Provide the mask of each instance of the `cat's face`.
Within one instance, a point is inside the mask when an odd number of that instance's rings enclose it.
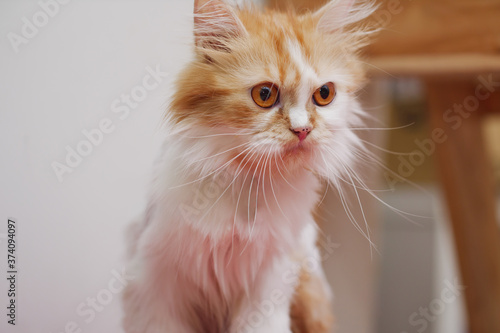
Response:
[[[347,33],[331,25],[347,19],[338,15],[339,8],[325,8],[317,13],[300,16],[273,12],[260,12],[253,10],[235,10],[217,1],[209,1],[198,8],[198,15],[195,19],[197,48],[195,61],[185,71],[178,82],[178,89],[172,104],[172,119],[180,126],[196,131],[196,136],[220,141],[219,154],[232,147],[240,147],[229,151],[225,160],[233,158],[240,167],[245,160],[248,167],[264,156],[278,155],[283,163],[311,168],[321,173],[326,172],[332,158],[345,159],[352,158],[351,146],[356,144],[356,138],[348,128],[359,125],[359,108],[354,95],[363,81],[363,72],[356,54],[361,39],[353,33]],[[343,15],[348,15],[349,11],[345,10]],[[212,150],[206,154],[218,153]]]

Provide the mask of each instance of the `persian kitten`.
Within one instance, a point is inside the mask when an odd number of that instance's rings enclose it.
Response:
[[[357,54],[367,41],[368,31],[356,23],[373,13],[370,4],[346,0],[333,0],[315,12],[295,13],[231,6],[220,0],[196,0],[194,7],[194,58],[179,76],[166,119],[167,139],[157,164],[148,206],[142,219],[131,227],[129,234],[129,269],[135,278],[127,287],[123,299],[125,315],[124,328],[127,333],[247,333],[329,332],[331,328],[330,291],[320,265],[303,264],[321,260],[317,243],[317,228],[312,213],[320,199],[321,180],[326,180],[336,187],[341,179],[349,179],[361,142],[352,129],[362,126],[362,111],[355,95],[364,82],[364,68]]]

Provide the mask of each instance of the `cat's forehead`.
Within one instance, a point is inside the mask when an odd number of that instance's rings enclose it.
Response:
[[[289,60],[286,64],[289,70],[285,69],[283,77],[280,78],[284,84],[288,84],[292,83],[301,84],[318,84],[320,81],[320,70],[315,63],[307,53],[307,51],[299,41],[291,38],[286,40],[287,50],[289,56]]]
[[[328,81],[325,77],[329,77],[328,70],[321,65],[321,62],[314,58],[312,52],[293,36],[288,35],[269,46],[264,50],[260,50],[261,54],[254,63],[248,65],[247,72],[243,77],[247,86],[252,86],[261,82],[270,82],[279,86],[281,93],[289,96],[296,100],[299,99],[302,92],[308,95],[318,87]]]
[[[330,69],[320,56],[322,45],[317,42],[318,35],[312,23],[307,20],[300,20],[296,17],[287,15],[278,15],[274,16],[262,15],[252,19],[248,17],[243,20],[249,34],[252,45],[250,53],[246,58],[251,59],[249,63],[251,69],[245,76],[248,80],[253,82],[267,80],[290,89],[296,89],[299,85],[307,83],[314,86],[320,83]]]

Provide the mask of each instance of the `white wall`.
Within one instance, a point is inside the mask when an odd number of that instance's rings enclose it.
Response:
[[[41,11],[37,1],[0,1],[0,102],[0,150],[2,154],[0,165],[0,234],[6,234],[7,217],[16,217],[18,225],[18,322],[15,328],[7,326],[4,313],[7,286],[4,278],[6,242],[0,239],[0,332],[63,333],[67,322],[74,321],[86,332],[119,332],[120,308],[117,296],[88,324],[75,312],[80,303],[106,289],[113,278],[112,271],[121,268],[124,249],[123,228],[143,207],[150,168],[160,142],[158,127],[175,73],[189,55],[192,1],[118,1],[73,1],[61,6],[58,13],[26,44],[21,45],[17,54],[8,39],[8,32],[21,33],[23,16],[30,20]],[[82,130],[94,130],[105,117],[112,121],[114,128],[81,164],[59,182],[50,164],[54,161],[64,162],[67,145],[75,149],[83,137]],[[148,66],[170,74],[125,120],[111,110],[111,103],[122,94],[129,94],[134,87],[141,86]]]

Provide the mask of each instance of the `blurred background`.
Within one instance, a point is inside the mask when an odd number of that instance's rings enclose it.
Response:
[[[153,162],[163,138],[159,125],[177,73],[191,57],[192,1],[143,0],[69,1],[65,0],[13,1],[0,1],[1,68],[0,85],[0,150],[3,155],[0,166],[0,258],[7,258],[7,219],[17,221],[17,326],[8,325],[5,314],[1,313],[0,332],[121,332],[120,292],[127,279],[124,273],[124,228],[143,211]],[[497,226],[491,227],[492,216],[474,215],[471,211],[498,210],[498,204],[484,206],[486,192],[494,203],[499,201],[500,157],[500,126],[496,90],[500,89],[499,66],[497,55],[500,49],[499,1],[382,1],[371,23],[385,27],[378,42],[367,51],[371,82],[359,95],[374,120],[367,125],[374,129],[362,135],[382,163],[363,166],[378,199],[367,193],[360,193],[376,249],[355,229],[343,211],[336,193],[330,192],[321,210],[324,233],[338,246],[324,264],[335,295],[335,313],[338,333],[439,333],[486,332],[497,333],[494,315],[498,309],[499,277],[495,262],[500,266]],[[475,131],[465,142],[479,141],[481,149],[463,144],[463,158],[471,164],[460,169],[457,156],[445,154],[452,140],[437,144],[432,131],[441,126],[432,115],[465,103],[480,84],[492,96],[475,108],[481,110],[480,139]],[[450,202],[457,202],[454,193],[473,196],[474,208],[459,203],[453,211]],[[5,278],[0,279],[0,308],[6,309],[8,284]],[[363,221],[357,202],[351,202],[356,219]],[[479,112],[462,118],[465,130]],[[472,313],[488,326],[479,327],[470,320]],[[458,171],[471,177],[447,179]],[[476,235],[469,230],[486,233],[484,242]],[[0,260],[2,274],[7,272],[6,260]],[[477,175],[476,165],[483,166],[478,175],[490,175],[483,179]],[[472,248],[464,234],[477,242]],[[480,151],[480,156],[467,154],[471,151]],[[471,262],[483,265],[472,269]],[[477,272],[471,277],[463,272]],[[436,147],[428,146],[431,138]],[[305,5],[315,7],[313,0]],[[485,244],[492,245],[480,252]]]

